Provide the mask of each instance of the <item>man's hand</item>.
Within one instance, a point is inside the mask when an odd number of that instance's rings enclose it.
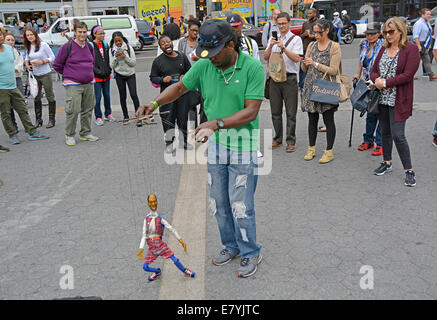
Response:
[[[152,114],[155,109],[155,106],[152,104],[147,104],[145,105],[141,105],[138,109],[136,113],[136,117],[139,118],[143,117],[143,116]]]
[[[208,121],[203,123],[198,126],[194,132],[196,141],[199,142],[205,143],[211,135],[213,135],[216,130],[218,130],[217,121],[218,120],[211,120],[213,121]]]
[[[183,247],[183,248],[185,252],[187,251],[187,247],[185,243],[181,237],[179,240],[179,241]]]
[[[137,252],[137,257],[141,260],[143,260],[144,259],[142,255],[143,251],[143,249],[139,249],[138,254]]]
[[[171,83],[172,79],[172,77],[171,76],[167,76],[163,78],[163,82],[166,83]]]
[[[277,42],[274,37],[271,37],[269,43],[269,47],[273,47]]]

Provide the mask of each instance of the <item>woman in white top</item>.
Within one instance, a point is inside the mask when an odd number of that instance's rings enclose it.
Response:
[[[24,96],[24,93],[22,79],[23,69],[24,59],[20,52],[15,48],[15,39],[14,35],[10,33],[6,33],[4,42],[12,47],[15,59],[14,60],[14,67],[15,71],[16,83],[17,87]],[[11,106],[11,118],[17,133],[18,133],[18,127],[16,122],[15,115],[13,108]]]
[[[37,33],[34,29],[26,29],[24,39],[24,45],[26,52],[25,64],[28,71],[32,71],[38,83],[38,93],[34,100],[36,122],[35,126],[39,127],[43,125],[42,116],[42,90],[43,86],[49,105],[49,122],[46,128],[51,128],[55,126],[56,103],[53,88],[53,83],[50,64],[54,61],[55,57],[51,49],[47,43],[41,41]]]

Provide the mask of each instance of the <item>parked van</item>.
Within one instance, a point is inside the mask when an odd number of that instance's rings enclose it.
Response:
[[[42,41],[54,46],[61,46],[67,42],[67,38],[61,35],[61,33],[68,29],[67,34],[73,39],[73,19],[77,19],[87,24],[89,30],[96,25],[101,25],[105,31],[105,40],[108,44],[111,41],[113,32],[117,31],[121,31],[134,49],[139,49],[141,45],[138,38],[138,29],[134,18],[129,15],[103,15],[99,16],[87,16],[65,17],[57,19],[52,25],[47,32],[38,34]]]

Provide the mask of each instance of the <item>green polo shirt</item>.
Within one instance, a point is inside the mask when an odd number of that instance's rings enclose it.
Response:
[[[239,49],[239,55],[235,72],[227,86],[225,82],[221,70],[213,65],[209,59],[201,59],[193,65],[183,78],[182,82],[188,90],[193,90],[200,89],[204,100],[204,110],[208,120],[210,120],[227,117],[245,108],[245,100],[249,99],[264,100],[264,90],[265,74],[264,69],[260,61],[250,56],[243,53]],[[230,150],[237,151],[253,151],[259,149],[259,117],[257,116],[256,120],[236,129],[226,129],[216,131],[211,140],[222,145]],[[235,68],[230,66],[224,73],[225,78],[229,79]]]

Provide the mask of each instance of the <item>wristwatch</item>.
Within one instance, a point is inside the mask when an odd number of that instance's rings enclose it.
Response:
[[[225,124],[223,120],[224,119],[219,118],[218,120],[217,118],[217,125],[219,129],[224,129]]]

